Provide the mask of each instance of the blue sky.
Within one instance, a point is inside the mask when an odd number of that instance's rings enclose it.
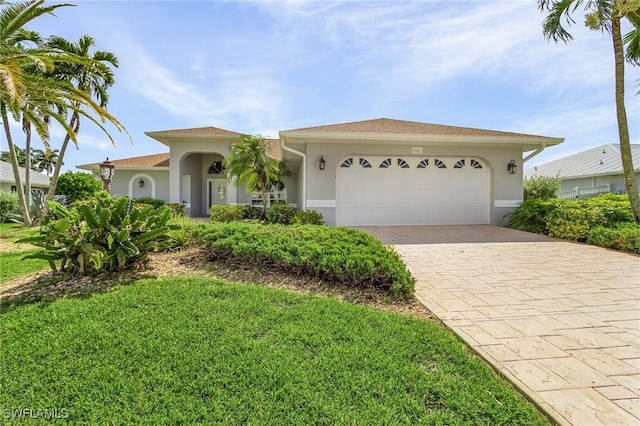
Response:
[[[133,139],[114,131],[116,147],[90,122],[82,124],[78,147],[67,150],[64,170],[75,170],[75,165],[168,151],[165,146],[147,137],[143,132],[192,127],[211,126],[247,133],[276,137],[281,130],[383,117],[527,133],[567,138],[561,146],[550,148],[526,164],[526,168],[598,145],[618,142],[613,91],[613,55],[609,37],[586,29],[579,14],[571,30],[576,39],[567,45],[546,41],[541,30],[542,17],[535,0],[422,1],[411,2],[327,1],[82,1],[39,19],[30,27],[44,35],[56,34],[76,42],[85,33],[95,38],[98,49],[112,51],[120,60],[115,86],[110,91],[109,111],[125,125]],[[632,143],[640,143],[640,97],[635,95],[640,69],[627,66],[627,107]],[[54,128],[52,146],[57,147],[62,139],[62,131]],[[18,126],[13,126],[17,144],[23,145]]]

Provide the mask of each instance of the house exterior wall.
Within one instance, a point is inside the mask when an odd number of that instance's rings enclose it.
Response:
[[[110,185],[110,194],[115,197],[120,196],[130,196],[134,198],[145,197],[151,197],[169,202],[169,170],[136,170],[116,169],[114,177]],[[137,184],[141,178],[145,183],[144,187],[140,188]]]
[[[12,187],[14,187],[16,183],[6,182],[1,182],[0,185],[0,191],[5,192],[12,192]],[[48,187],[41,186],[37,184],[33,184],[31,185],[32,191],[36,189],[40,191],[44,191],[44,193],[48,193]]]
[[[623,174],[618,174],[616,175],[598,176],[581,178],[565,179],[561,182],[560,191],[571,191],[577,187],[584,188],[600,186],[611,184],[611,193],[621,194],[625,194],[626,192]],[[636,185],[640,188],[640,173],[636,173]]]
[[[382,155],[411,157],[411,145],[373,145],[349,143],[340,144],[336,143],[324,144],[320,143],[307,145],[306,151],[307,157],[307,207],[318,211],[323,214],[326,224],[335,224],[336,176],[336,171],[339,165],[346,157],[354,155]],[[491,203],[490,207],[491,224],[500,225],[506,225],[508,221],[505,217],[522,199],[522,150],[516,147],[508,148],[449,146],[422,146],[424,153],[417,156],[426,157],[438,156],[447,157],[473,157],[481,159],[489,166],[491,174]],[[513,159],[519,167],[515,175],[509,174],[506,166]],[[326,160],[325,169],[321,171],[316,166],[321,156]]]

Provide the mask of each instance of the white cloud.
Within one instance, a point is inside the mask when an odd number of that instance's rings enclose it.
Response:
[[[193,74],[180,75],[175,71],[162,65],[140,47],[128,40],[128,50],[119,52],[123,62],[131,65],[121,67],[122,79],[125,85],[175,116],[182,117],[195,125],[206,125],[227,126],[242,120],[250,128],[256,128],[272,122],[279,117],[282,107],[282,93],[279,82],[262,67],[245,70],[230,70],[218,65],[207,64],[205,59],[199,59],[189,67]],[[195,74],[200,81],[193,80]],[[243,127],[240,131],[247,129]]]

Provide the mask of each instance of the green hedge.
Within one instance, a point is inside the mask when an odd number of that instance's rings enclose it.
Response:
[[[198,236],[217,258],[233,258],[252,263],[259,262],[264,264],[282,268],[294,273],[316,276],[326,281],[356,286],[366,284],[370,284],[387,289],[395,296],[401,298],[411,296],[414,290],[415,280],[408,271],[397,252],[366,233],[353,229],[312,225],[287,226],[237,222],[202,224],[196,231]]]
[[[603,247],[636,253],[640,253],[640,226],[632,223],[620,223],[614,228],[596,227],[590,231],[587,239],[587,243]]]
[[[166,204],[166,202],[162,199],[158,199],[151,197],[139,197],[132,200],[135,202],[141,204],[145,204],[153,206],[155,208],[160,208]]]
[[[632,252],[640,252],[640,244],[636,237],[637,229],[632,223],[633,217],[627,195],[604,194],[585,200],[565,200],[559,199],[551,200],[529,199],[522,202],[510,215],[510,226],[513,228],[563,239],[585,242],[590,244]]]

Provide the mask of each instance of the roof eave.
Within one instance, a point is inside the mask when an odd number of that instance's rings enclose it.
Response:
[[[200,134],[180,133],[160,131],[158,132],[143,132],[148,136],[170,147],[171,145],[171,141],[177,139],[182,139],[186,138],[193,139],[235,139],[241,136],[241,134],[230,134],[226,135],[210,134]]]
[[[418,142],[433,145],[441,143],[447,143],[472,144],[477,145],[481,144],[496,145],[515,145],[527,147],[538,147],[543,143],[547,146],[554,146],[563,142],[565,138],[553,138],[541,136],[516,136],[452,135],[397,134],[381,133],[332,132],[297,131],[280,131],[280,137],[290,140],[297,139],[306,142],[314,142],[333,143],[347,141],[357,143],[377,143],[394,142],[400,144],[409,144]]]
[[[134,170],[157,171],[169,171],[171,167],[167,166],[141,166],[143,167],[137,166],[116,166],[115,170]],[[99,163],[94,163],[90,164],[79,165],[75,168],[84,170],[93,171],[99,170]]]

